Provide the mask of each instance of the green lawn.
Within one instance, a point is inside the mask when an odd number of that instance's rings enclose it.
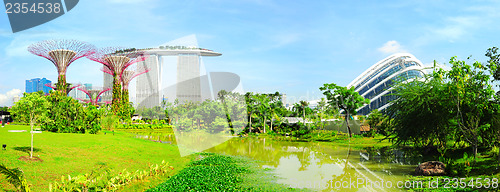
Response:
[[[7,150],[0,150],[0,163],[5,164],[9,168],[21,168],[24,172],[26,178],[31,187],[32,191],[48,191],[49,183],[60,180],[61,176],[65,176],[69,175],[74,176],[81,174],[89,173],[100,165],[105,165],[116,173],[126,169],[130,172],[140,169],[144,170],[148,169],[150,164],[160,164],[162,160],[169,162],[175,169],[176,172],[184,167],[186,163],[191,160],[188,158],[181,158],[176,146],[148,141],[141,139],[133,138],[130,134],[122,132],[95,135],[87,134],[80,134],[58,133],[45,132],[34,135],[34,145],[35,149],[34,156],[41,158],[44,162],[25,162],[17,159],[22,156],[29,156],[30,139],[29,126],[13,125],[7,125],[3,128],[0,128],[0,144],[7,144]],[[135,191],[149,188],[149,186],[155,185],[167,177],[150,179],[151,183],[136,183],[131,185],[130,189],[125,188],[124,191]],[[10,190],[15,189],[2,178],[0,178],[0,189]],[[29,130],[22,133],[8,132],[8,130]]]

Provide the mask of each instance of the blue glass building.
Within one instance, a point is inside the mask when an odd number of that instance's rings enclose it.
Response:
[[[370,103],[365,105],[358,109],[357,113],[360,115],[366,115],[375,109],[382,111],[390,106],[390,102],[397,98],[392,95],[392,86],[397,82],[403,81],[414,78],[423,76],[423,64],[419,60],[409,53],[397,53],[399,54],[394,54],[380,61],[365,71],[350,83],[347,87],[355,87],[355,91],[365,98],[370,99]]]
[[[28,93],[36,92],[39,91],[43,91],[47,95],[52,88],[44,85],[49,84],[51,84],[51,81],[45,78],[33,78],[35,79],[27,80],[26,81],[25,88],[25,92]]]

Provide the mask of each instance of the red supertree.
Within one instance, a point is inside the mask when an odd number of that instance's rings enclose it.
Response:
[[[107,47],[96,50],[95,54],[86,56],[91,60],[98,62],[104,65],[103,71],[112,75],[113,77],[112,109],[116,114],[121,111],[120,107],[122,102],[122,98],[121,77],[126,68],[133,64],[137,62],[144,61],[146,58],[144,51],[140,51],[133,48],[128,49],[119,47]]]
[[[136,67],[128,67],[130,68],[122,72],[121,76],[122,86],[123,103],[128,105],[129,101],[129,92],[128,87],[133,78],[134,78],[142,74],[149,72],[149,70],[146,66],[142,65],[141,66],[137,65],[134,66]]]
[[[89,99],[88,101],[84,99],[79,99],[81,100],[88,103],[90,102],[93,105],[98,105],[98,102],[101,97],[100,96],[105,92],[111,90],[111,88],[107,88],[93,87],[92,89],[88,89],[84,87],[83,88],[79,88],[77,89],[83,92],[87,94],[86,95],[90,98]]]
[[[95,48],[93,45],[83,42],[75,40],[46,40],[33,44],[28,47],[28,51],[34,54],[45,58],[49,60],[56,66],[58,73],[58,81],[56,84],[56,90],[60,92],[64,95],[67,93],[66,74],[67,69],[71,63],[80,58],[88,56],[95,52]]]

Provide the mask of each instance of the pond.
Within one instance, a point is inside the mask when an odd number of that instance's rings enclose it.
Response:
[[[351,147],[341,146],[326,142],[305,142],[281,141],[263,138],[241,138],[237,137],[204,151],[228,155],[248,157],[257,161],[263,169],[268,169],[278,177],[277,182],[287,185],[293,188],[305,188],[317,191],[401,191],[398,187],[412,187],[412,183],[404,183],[405,178],[413,172],[420,159],[399,151],[369,148],[365,149],[356,149]],[[171,135],[151,132],[143,135],[136,133],[138,137],[164,143],[175,143],[175,138]]]

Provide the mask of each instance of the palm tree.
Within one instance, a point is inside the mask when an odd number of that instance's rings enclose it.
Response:
[[[23,171],[18,168],[16,168],[10,169],[5,166],[6,165],[0,164],[0,174],[6,175],[5,176],[8,182],[15,186],[16,189],[22,192],[29,192],[31,191],[28,185],[26,180],[23,175]]]
[[[303,114],[303,120],[305,126],[305,115],[306,107],[310,104],[306,101],[300,101],[300,104],[302,108]]]

